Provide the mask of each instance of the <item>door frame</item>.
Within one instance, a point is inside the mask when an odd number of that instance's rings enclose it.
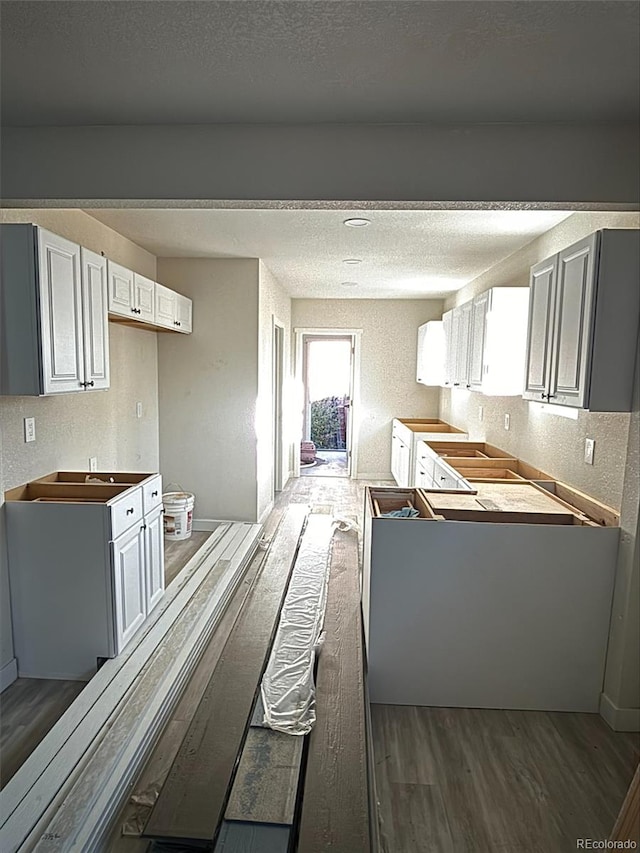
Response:
[[[293,329],[295,337],[295,375],[296,385],[300,391],[300,406],[296,408],[295,416],[298,420],[296,427],[296,439],[294,455],[294,477],[300,477],[300,456],[299,449],[302,436],[304,417],[304,389],[305,385],[304,366],[304,346],[306,337],[317,337],[351,339],[352,350],[351,365],[351,399],[350,416],[348,426],[347,445],[349,449],[347,477],[356,480],[358,469],[358,442],[360,418],[360,362],[362,329],[341,328],[297,327]]]
[[[284,443],[284,427],[283,423],[284,413],[283,401],[285,362],[285,325],[272,314],[272,390],[273,458],[272,501],[278,492],[282,491],[285,479],[283,468],[286,455]],[[287,469],[289,464],[287,459]]]

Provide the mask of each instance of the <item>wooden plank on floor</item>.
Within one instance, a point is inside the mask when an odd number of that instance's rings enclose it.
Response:
[[[307,513],[307,506],[296,505],[288,508],[274,537],[266,559],[239,617],[232,630],[219,663],[208,685],[145,830],[144,837],[164,839],[212,841],[223,816],[228,790],[273,636]]]
[[[167,777],[211,676],[219,660],[230,632],[247,597],[255,578],[266,555],[264,550],[259,550],[254,557],[205,650],[183,695],[178,703],[169,723],[157,744],[143,772],[135,785],[133,792],[118,824],[122,826],[122,835],[139,835],[143,832],[159,793]],[[276,518],[276,527],[282,513],[277,513]]]
[[[266,728],[252,727],[249,731],[243,748],[242,755],[225,815],[226,820],[292,825],[293,822],[304,737],[286,734]]]
[[[284,826],[260,824],[260,825],[245,823],[224,821],[221,830],[219,838],[215,848],[215,853],[287,853],[289,846],[290,827]]]
[[[337,531],[334,535],[325,620],[325,641],[319,656],[316,680],[316,724],[310,735],[298,848],[299,853],[324,853],[328,850],[343,850],[352,853],[371,853],[368,796],[367,742],[365,714],[364,665],[359,580],[358,541],[355,531]]]

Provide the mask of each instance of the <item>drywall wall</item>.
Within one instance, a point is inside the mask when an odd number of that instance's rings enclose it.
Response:
[[[358,459],[357,478],[390,479],[391,420],[395,417],[437,417],[439,389],[426,387],[416,382],[417,329],[420,324],[442,315],[442,300],[309,300],[293,299],[292,304],[292,328],[338,328],[362,329],[360,391],[359,411],[355,412],[358,443]]]
[[[636,124],[522,123],[447,125],[405,124],[329,124],[301,125],[234,124],[182,126],[3,127],[2,132],[3,158],[0,167],[5,199],[194,199],[414,201],[507,202],[637,203],[640,184]]]
[[[605,682],[606,718],[616,726],[640,726],[640,680],[640,652],[638,637],[640,621],[638,547],[638,500],[640,473],[638,395],[637,384],[640,379],[636,366],[636,394],[633,413],[602,413],[578,412],[576,420],[543,413],[518,397],[498,398],[465,391],[441,389],[440,415],[455,425],[466,429],[473,440],[484,440],[499,446],[550,474],[621,510],[621,546],[619,554]],[[446,309],[462,303],[491,287],[513,285],[528,285],[530,267],[601,227],[640,228],[640,217],[634,213],[576,213],[545,234],[483,274],[446,302]],[[587,436],[596,440],[594,465],[584,463],[584,441]],[[510,431],[504,431],[504,413],[511,415]],[[479,419],[478,406],[483,406],[483,421]]]
[[[89,456],[97,456],[99,469],[111,470],[158,471],[158,374],[156,333],[109,323],[110,344],[111,388],[107,391],[57,395],[46,397],[0,397],[0,500],[5,491],[29,480],[56,470],[88,468]],[[156,271],[155,257],[82,212],[75,210],[13,210],[0,212],[1,222],[33,222],[119,262],[154,279]],[[0,549],[1,634],[0,639],[0,670],[11,665],[13,658],[7,565],[3,534]],[[36,417],[36,442],[24,443],[23,417]],[[142,402],[142,418],[136,418],[136,402]]]
[[[161,377],[159,399],[160,433],[160,467],[166,484],[173,482],[196,495],[194,517],[198,519],[225,519],[255,521],[257,517],[256,412],[258,394],[259,282],[259,263],[257,259],[225,260],[158,258],[158,280],[193,299],[193,335],[159,335],[159,372]]]
[[[274,494],[274,424],[275,420],[274,403],[274,372],[273,327],[275,322],[283,328],[284,367],[282,413],[290,410],[291,366],[291,299],[264,263],[259,261],[259,298],[258,395],[256,418],[257,446],[257,486],[258,518],[262,521],[271,507]],[[291,473],[291,443],[285,421],[283,425],[283,436],[281,452],[282,467],[281,482],[285,484]]]

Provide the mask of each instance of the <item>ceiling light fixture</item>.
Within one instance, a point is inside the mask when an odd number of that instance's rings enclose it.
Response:
[[[348,258],[343,260],[343,263],[350,265],[356,265],[362,263],[362,259],[354,258]]]
[[[342,284],[341,285],[345,287],[354,287],[358,286],[358,283],[353,281],[344,281],[340,283]]]
[[[370,220],[363,218],[349,218],[344,221],[344,225],[351,227],[365,227],[370,224]]]

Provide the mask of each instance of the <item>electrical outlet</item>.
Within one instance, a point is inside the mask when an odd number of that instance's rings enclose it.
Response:
[[[479,405],[478,410],[478,418],[479,422],[483,422],[484,411],[484,407]]]
[[[35,427],[35,417],[30,417],[28,418],[24,418],[24,442],[33,442],[36,440]]]
[[[593,465],[594,461],[595,439],[585,438],[584,461],[586,464]]]
[[[141,419],[142,415],[142,403],[137,401],[136,406],[136,417]]]
[[[508,431],[510,428],[510,413],[509,415],[508,413],[504,415],[504,429]]]
[[[89,458],[89,470],[92,471],[97,471],[98,467],[97,462],[97,457],[94,456]]]

